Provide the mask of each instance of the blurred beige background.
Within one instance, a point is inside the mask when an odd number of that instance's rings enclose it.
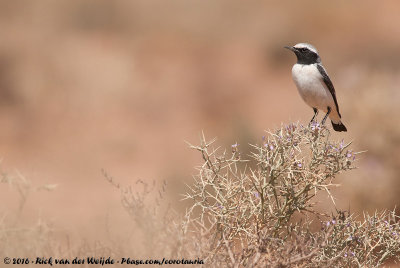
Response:
[[[183,142],[197,143],[202,129],[209,138],[218,137],[218,144],[228,147],[236,141],[246,153],[248,143],[258,143],[266,130],[294,121],[308,123],[314,113],[300,99],[291,77],[291,69],[296,57],[282,47],[308,41],[317,47],[335,86],[343,119],[349,132],[333,135],[338,139],[353,140],[355,149],[368,151],[361,158],[358,169],[338,178],[343,187],[338,191],[339,203],[346,210],[350,203],[352,211],[391,209],[400,201],[400,130],[398,116],[400,112],[400,2],[355,1],[350,4],[346,1],[309,1],[277,3],[262,1],[105,1],[0,1],[0,153],[2,171],[13,176],[20,173],[34,185],[58,184],[53,192],[32,192],[20,217],[28,224],[40,217],[50,221],[59,228],[79,235],[95,233],[104,227],[107,215],[124,223],[118,193],[106,182],[101,172],[102,167],[122,184],[128,185],[136,180],[167,180],[172,201],[178,203],[184,188],[182,181],[189,180],[202,159]],[[0,184],[0,212],[13,217],[18,206],[18,194],[5,184]]]

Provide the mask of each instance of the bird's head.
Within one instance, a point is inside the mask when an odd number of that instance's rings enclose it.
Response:
[[[286,46],[284,47],[292,51],[296,54],[298,61],[299,64],[311,64],[318,63],[322,62],[315,47],[309,44],[305,43],[299,43],[292,47],[290,46]]]

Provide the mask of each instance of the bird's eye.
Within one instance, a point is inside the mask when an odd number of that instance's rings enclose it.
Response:
[[[302,52],[306,52],[308,50],[305,48],[301,48],[300,51]]]

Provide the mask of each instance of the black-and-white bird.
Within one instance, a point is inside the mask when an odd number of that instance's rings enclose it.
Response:
[[[315,47],[306,43],[299,43],[292,47],[290,46],[284,46],[295,53],[297,57],[297,62],[292,69],[292,76],[295,83],[302,98],[314,111],[314,115],[310,122],[313,122],[317,115],[319,110],[323,110],[326,114],[321,123],[324,124],[328,116],[331,120],[334,131],[348,131],[341,121],[341,117],[334,87],[326,71],[321,62],[320,57]]]

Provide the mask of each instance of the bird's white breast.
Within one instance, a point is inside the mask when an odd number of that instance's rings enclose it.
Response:
[[[319,72],[316,64],[305,65],[299,64],[295,64],[292,69],[292,76],[294,81],[303,100],[310,106],[314,108],[317,108],[326,112],[328,106],[333,107],[335,106],[332,96],[329,91],[326,87],[324,83],[322,75]]]

